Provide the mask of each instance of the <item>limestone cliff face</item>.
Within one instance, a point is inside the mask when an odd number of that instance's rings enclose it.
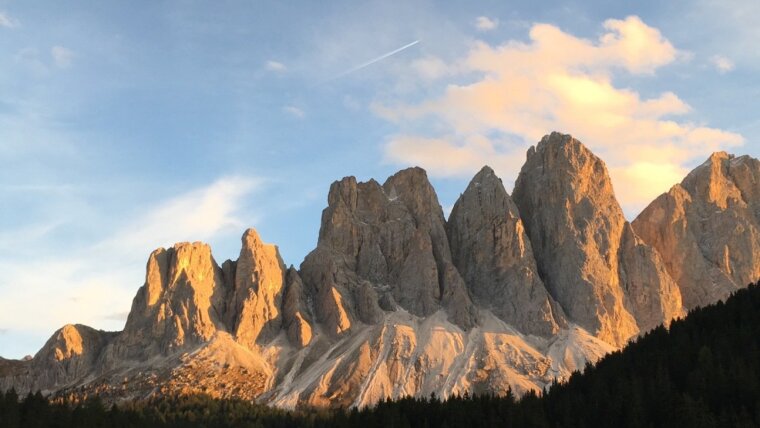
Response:
[[[232,290],[227,309],[227,322],[237,340],[249,347],[255,346],[257,342],[265,342],[272,339],[280,330],[282,322],[281,309],[286,270],[285,266],[275,245],[263,243],[255,229],[248,229],[242,237],[242,247],[236,266]]]
[[[87,326],[79,325],[67,325],[56,331],[31,361],[33,370],[38,374],[37,384],[38,388],[54,388],[58,386],[68,385],[89,375],[96,370],[102,352],[107,343],[114,338],[115,334],[93,329]]]
[[[668,324],[672,320],[685,314],[680,291],[676,283],[669,274],[658,252],[635,234],[629,222],[624,224],[623,237],[620,248],[620,265],[618,271],[633,314],[642,333],[646,332],[662,324]]]
[[[276,246],[263,243],[255,231],[251,228],[243,235],[240,256],[236,262],[226,261],[220,268],[212,257],[210,246],[202,243],[179,243],[168,249],[159,248],[151,254],[147,265],[145,284],[138,291],[124,329],[108,352],[108,360],[148,358],[153,355],[167,355],[182,349],[188,349],[208,341],[218,331],[228,332],[239,342],[250,348],[270,340],[279,333],[282,322],[282,302],[286,271]]]
[[[382,186],[374,180],[360,184],[351,176],[332,184],[329,194],[328,206],[323,213],[317,249],[308,255],[300,268],[303,280],[316,296],[316,315],[332,333],[340,333],[349,329],[356,320],[369,324],[378,323],[384,311],[393,311],[398,306],[417,316],[428,316],[444,307],[453,321],[466,329],[474,324],[475,313],[462,279],[452,262],[442,209],[424,171],[418,168],[411,168],[393,175]]]
[[[550,336],[557,333],[560,327],[565,325],[564,315],[559,307],[548,294],[538,273],[532,249],[517,208],[505,190],[501,181],[490,167],[484,167],[473,179],[454,205],[447,224],[447,229],[454,263],[464,279],[475,304],[479,307],[489,309],[506,322],[514,326],[521,332],[543,336]]]
[[[55,332],[33,358],[20,361],[7,360],[0,358],[0,390],[8,389],[12,387],[23,394],[30,391],[39,391],[48,392],[76,385],[99,372],[103,351],[108,343],[116,337],[117,333],[96,330],[84,325],[66,325]]]
[[[560,304],[571,321],[577,323],[611,344],[621,345],[641,331],[681,314],[679,290],[661,266],[658,257],[630,231],[617,201],[604,163],[578,141],[568,135],[552,133],[528,151],[527,159],[516,182],[513,197],[522,217],[536,257],[539,271],[550,293]],[[636,291],[636,298],[631,299],[628,293]],[[664,296],[664,302],[659,302],[660,296]]]
[[[283,305],[283,327],[286,329],[287,335],[292,344],[301,348],[307,346],[311,341],[313,335],[312,326],[312,318],[308,297],[305,293],[304,285],[297,270],[292,267],[287,271],[286,280],[286,290]]]
[[[707,161],[687,175],[685,179],[652,202],[633,222],[633,228],[643,240],[657,249],[665,262],[666,268],[679,285],[686,309],[706,305],[725,298],[733,291],[760,278],[760,184],[760,161],[747,156],[735,157],[724,152],[712,154]]]
[[[217,265],[206,243],[181,243],[152,253],[123,332],[108,333],[77,325],[59,329],[37,355],[29,361],[0,360],[0,390],[14,387],[21,392],[40,389],[63,395],[99,395],[109,402],[166,393],[208,393],[215,397],[234,397],[292,408],[301,405],[332,406],[370,405],[383,398],[473,393],[539,390],[624,344],[630,338],[683,313],[682,294],[686,308],[711,303],[760,276],[760,161],[718,153],[650,205],[632,225],[625,221],[603,162],[571,136],[553,133],[530,149],[511,198],[491,168],[482,168],[457,201],[447,222],[426,173],[417,167],[403,170],[381,183],[347,177],[331,185],[316,248],[304,259],[300,270],[286,268],[276,246],[264,243],[252,228],[244,233],[239,258]]]
[[[210,248],[206,243],[176,243],[172,248],[155,250],[150,256],[147,266],[146,281],[135,297],[124,330],[114,344],[114,358],[145,358],[152,355],[165,354],[207,341],[219,329],[224,330],[223,318],[226,294],[224,277],[221,270],[212,257]]]

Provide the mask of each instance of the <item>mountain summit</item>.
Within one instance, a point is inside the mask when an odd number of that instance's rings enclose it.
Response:
[[[423,395],[538,390],[618,348],[632,338],[684,314],[686,310],[724,298],[760,275],[760,161],[718,153],[645,209],[632,225],[625,220],[603,161],[570,135],[552,133],[530,148],[511,197],[491,167],[481,169],[455,203],[448,222],[424,170],[412,167],[392,175],[383,184],[346,177],[331,184],[316,247],[298,268],[286,266],[274,245],[264,243],[253,228],[243,234],[239,258],[218,265],[206,243],[181,243],[154,251],[147,261],[145,284],[138,290],[123,332],[106,332],[71,324],[60,329],[30,361],[0,360],[0,387],[78,397],[96,394],[109,401],[168,393],[206,393],[216,397],[237,397],[289,408],[301,405],[330,406],[361,406],[407,395]]]
[[[680,291],[664,267],[657,253],[639,238],[625,219],[621,207],[615,198],[610,177],[604,163],[577,140],[568,135],[552,133],[528,151],[527,160],[517,179],[513,196],[522,216],[535,253],[539,271],[548,288],[572,321],[609,343],[619,346],[641,331],[645,331],[682,314]]]
[[[656,248],[661,255],[669,272],[681,289],[685,307],[691,309],[725,299],[732,292],[760,278],[760,187],[760,161],[748,156],[735,157],[724,152],[713,153],[708,160],[689,173],[680,184],[674,185],[670,190],[653,201],[633,222],[633,227],[640,236]]]

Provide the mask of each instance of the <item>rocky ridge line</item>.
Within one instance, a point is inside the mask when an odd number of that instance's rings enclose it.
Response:
[[[124,331],[109,333],[74,324],[58,330],[31,361],[0,360],[0,389],[37,390],[77,397],[95,393],[111,401],[171,391],[250,399],[290,408],[300,405],[367,405],[385,397],[473,392],[521,392],[541,388],[626,343],[631,337],[682,314],[684,309],[718,300],[760,275],[758,229],[760,161],[718,153],[650,205],[631,225],[624,219],[604,163],[573,137],[553,132],[529,150],[511,197],[490,168],[482,168],[458,199],[448,220],[423,169],[407,168],[381,183],[347,177],[332,184],[316,247],[298,269],[286,267],[275,245],[265,244],[254,230],[245,231],[239,259],[217,265],[206,243],[181,243],[154,251],[147,262],[145,284],[137,291]]]

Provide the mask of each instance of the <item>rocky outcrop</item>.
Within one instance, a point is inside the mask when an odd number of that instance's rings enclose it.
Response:
[[[760,278],[760,173],[760,161],[747,156],[735,157],[724,152],[713,153],[708,160],[688,174],[684,180],[656,199],[633,221],[633,228],[642,239],[659,251],[669,272],[679,285],[685,307],[689,309],[709,304],[726,298],[732,292]]]
[[[282,322],[281,311],[282,296],[285,283],[286,268],[275,245],[263,243],[255,229],[248,229],[243,235],[240,255],[235,265],[234,287],[230,292],[229,304],[226,310],[227,324],[238,341],[249,347],[253,347],[260,342],[266,342],[276,336],[280,330]]]
[[[74,325],[69,324],[56,331],[31,361],[33,371],[38,375],[37,384],[39,388],[52,389],[62,386],[67,386],[90,375],[97,370],[97,365],[100,361],[101,353],[106,346],[117,334],[98,330],[80,324]]]
[[[337,334],[348,330],[357,320],[367,324],[377,323],[382,317],[383,312],[402,308],[417,316],[427,317],[443,307],[455,323],[465,328],[474,326],[475,312],[462,279],[452,262],[442,209],[424,171],[418,168],[411,168],[393,175],[382,186],[373,180],[360,184],[351,176],[332,184],[328,198],[328,207],[324,210],[317,248],[307,256],[300,269],[303,280],[316,297],[315,309],[318,320],[326,325],[329,331]]]
[[[135,296],[124,330],[115,341],[110,357],[116,360],[125,359],[143,359],[153,355],[164,355],[208,341],[218,329],[224,330],[223,317],[227,292],[222,271],[212,257],[210,248],[206,243],[176,243],[172,248],[155,250],[150,256],[147,266],[146,280]]]
[[[0,389],[4,390],[13,387],[20,392],[39,391],[49,392],[75,385],[99,372],[102,355],[104,349],[108,343],[116,337],[117,333],[97,330],[81,324],[73,325],[68,324],[56,331],[33,358],[17,361],[7,360],[0,358]]]
[[[304,260],[299,270],[286,268],[276,246],[264,243],[252,228],[244,233],[239,258],[217,265],[206,243],[181,243],[152,253],[123,332],[107,333],[77,325],[61,328],[30,361],[0,360],[0,390],[15,386],[20,393],[40,389],[70,398],[98,395],[108,402],[167,393],[205,393],[222,398],[236,397],[291,408],[299,406],[365,406],[387,397],[419,396],[539,390],[619,347],[629,339],[683,313],[682,294],[686,308],[711,303],[760,275],[760,185],[760,161],[719,153],[650,205],[632,225],[625,221],[603,162],[571,136],[554,133],[530,149],[511,198],[490,167],[482,168],[456,202],[448,222],[423,169],[404,169],[381,183],[347,177],[331,185],[316,247]]]
[[[447,223],[447,230],[454,263],[464,279],[473,301],[478,307],[489,309],[504,321],[514,326],[521,332],[548,337],[558,332],[560,327],[565,325],[564,315],[548,294],[538,273],[532,249],[517,208],[507,193],[501,181],[490,167],[484,167],[472,180],[465,191],[456,202]]]
[[[311,321],[312,317],[303,283],[297,270],[292,267],[287,271],[286,280],[286,290],[283,305],[283,325],[292,344],[301,348],[306,347],[311,341],[313,335]]]
[[[584,146],[569,135],[552,133],[527,152],[527,159],[516,182],[513,197],[522,217],[536,257],[539,272],[552,296],[557,300],[571,320],[608,342],[619,346],[643,330],[681,314],[679,290],[660,264],[660,260],[630,230],[614,194],[606,166]],[[651,302],[659,296],[664,296],[662,302]],[[629,292],[639,293],[631,300]]]

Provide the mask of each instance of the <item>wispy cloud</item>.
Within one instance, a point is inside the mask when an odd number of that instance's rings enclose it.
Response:
[[[282,63],[277,61],[271,60],[270,60],[266,62],[265,67],[268,71],[279,72],[279,73],[287,71],[287,67]]]
[[[692,108],[671,91],[646,99],[633,89],[615,87],[615,77],[622,74],[653,76],[656,70],[681,58],[678,50],[656,29],[633,16],[622,20],[611,19],[604,22],[605,31],[596,41],[580,38],[547,24],[536,24],[531,27],[529,43],[511,40],[495,46],[479,41],[463,59],[451,65],[449,71],[466,83],[448,85],[443,93],[416,103],[376,103],[373,107],[377,114],[398,124],[401,131],[390,137],[385,146],[385,158],[392,163],[421,165],[437,176],[469,176],[484,164],[490,164],[507,179],[513,179],[524,159],[525,148],[553,130],[571,133],[592,148],[608,163],[618,195],[628,212],[638,209],[680,179],[686,163],[718,149],[743,144],[743,137],[735,133],[676,119],[689,113]]]
[[[108,250],[117,249],[125,253],[141,255],[147,250],[181,241],[206,240],[222,232],[239,231],[245,226],[239,217],[237,211],[242,197],[252,192],[261,185],[261,180],[246,177],[232,176],[219,179],[207,186],[191,190],[161,204],[139,218],[132,221],[115,232],[112,237],[98,244],[95,248]]]
[[[499,25],[499,19],[492,19],[488,17],[484,16],[479,16],[481,17],[476,18],[475,25],[478,30],[483,31],[488,31],[496,29]]]
[[[717,70],[722,74],[724,74],[733,70],[734,70],[735,66],[734,62],[728,58],[724,56],[720,55],[715,55],[710,58],[710,61]]]
[[[305,112],[301,109],[297,107],[290,105],[286,106],[284,106],[282,110],[286,113],[292,116],[300,119],[305,117]]]
[[[146,210],[144,214],[123,222],[99,242],[79,248],[71,248],[66,254],[41,252],[35,258],[0,259],[0,269],[3,273],[0,283],[0,325],[9,329],[51,333],[65,323],[78,322],[106,329],[121,329],[133,295],[143,281],[145,261],[150,251],[160,246],[168,246],[181,241],[210,241],[220,237],[240,233],[249,223],[252,215],[241,211],[245,197],[261,187],[262,179],[237,176],[220,178],[205,186],[193,189]],[[45,242],[45,227],[38,227],[40,236],[30,238],[14,234],[0,236],[3,244],[17,247],[35,245],[35,242]]]
[[[74,57],[74,53],[70,50],[64,47],[60,46],[53,46],[50,51],[51,56],[55,65],[60,68],[66,68],[70,66]]]
[[[2,11],[0,11],[0,27],[8,28],[10,29],[18,27],[20,25],[18,21],[6,13]]]
[[[432,56],[426,56],[415,60],[411,64],[412,69],[423,79],[438,79],[452,74],[451,69],[444,61],[439,58]]]

